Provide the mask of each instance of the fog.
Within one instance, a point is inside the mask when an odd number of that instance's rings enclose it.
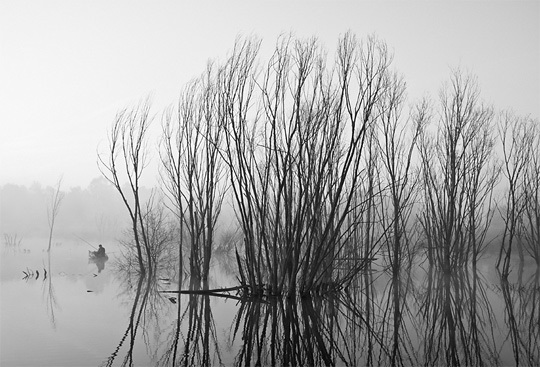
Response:
[[[59,188],[64,194],[54,228],[54,238],[69,238],[77,236],[87,239],[102,240],[106,238],[115,238],[122,234],[123,229],[127,227],[129,218],[120,197],[112,185],[105,178],[94,178],[87,187]],[[51,203],[54,188],[36,182],[29,186],[6,184],[0,187],[0,230],[2,234],[16,235],[20,237],[47,237],[49,232],[48,215],[48,208]],[[151,191],[144,187],[142,191],[146,197]]]
[[[64,195],[54,227],[53,242],[63,239],[82,239],[88,241],[122,240],[130,226],[130,220],[128,212],[117,190],[104,177],[96,177],[85,187],[65,187],[61,185],[60,190]],[[30,238],[47,238],[49,233],[48,210],[52,202],[52,198],[55,188],[35,181],[31,186],[12,184],[7,184],[0,186],[0,236],[15,236],[19,239]],[[218,229],[218,235],[224,232],[230,232],[236,230],[233,223],[234,214],[227,201],[225,201]],[[160,189],[143,186],[140,190],[140,196],[144,205],[153,196],[155,205],[167,205],[167,198],[163,196]],[[172,212],[167,210],[168,215],[172,216]],[[125,192],[130,191],[125,187]]]

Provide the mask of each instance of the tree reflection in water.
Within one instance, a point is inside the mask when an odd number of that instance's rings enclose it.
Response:
[[[46,309],[53,329],[56,329],[56,322],[55,309],[59,307],[58,302],[52,281],[51,260],[51,254],[50,250],[47,254],[47,269],[44,269],[43,288],[42,287],[44,301],[46,305]]]
[[[417,291],[419,305],[418,322],[417,328],[419,339],[423,341],[421,345],[424,365],[447,365],[456,366],[460,365],[491,366],[499,365],[500,361],[495,341],[494,332],[495,324],[494,313],[486,294],[486,285],[475,269],[457,271],[447,274],[434,267],[430,267],[425,286]]]
[[[384,314],[372,314],[376,310],[380,312],[380,308],[374,306],[370,293],[358,288],[322,296],[295,298],[271,298],[263,302],[243,302],[238,312],[233,330],[234,337],[243,339],[243,344],[235,360],[235,365],[347,365],[352,366],[363,365],[389,365],[391,354],[381,331],[386,332],[386,329],[379,329]]]
[[[210,303],[210,294],[191,293],[187,295],[187,305],[182,309],[181,297],[178,298],[177,317],[175,327],[169,336],[170,341],[163,355],[159,360],[158,366],[192,366],[199,365],[203,366],[214,365],[223,365],[219,349],[219,343]],[[189,291],[196,292],[208,290],[208,283],[198,281],[191,277],[189,287]],[[187,323],[187,334],[182,332],[182,323]]]
[[[411,312],[405,305],[406,301],[405,296],[408,282],[401,284],[398,278],[391,278],[382,295],[378,295],[374,285],[372,272],[366,272],[345,291],[327,294],[323,297],[318,296],[295,298],[270,298],[256,302],[252,300],[241,303],[233,330],[233,337],[242,339],[243,344],[235,360],[235,365],[346,365],[350,366],[417,365],[416,354],[409,331],[404,325],[403,315],[412,316]],[[399,294],[401,307],[394,308],[394,295]],[[395,294],[393,286],[400,289]]]
[[[240,338],[244,341],[235,361],[237,365],[330,365],[334,363],[336,353],[340,354],[341,349],[339,345],[340,341],[345,341],[349,338],[343,338],[344,332],[339,324],[335,322],[337,317],[336,300],[307,297],[298,299],[284,298],[272,298],[266,301],[250,301],[242,302],[238,311],[233,331],[233,338]]]
[[[118,355],[127,338],[129,340],[129,344],[127,347],[127,351],[122,363],[122,366],[129,366],[133,365],[133,356],[134,346],[138,328],[144,311],[146,307],[146,305],[150,291],[150,278],[140,277],[137,283],[136,292],[133,302],[127,328],[114,352],[111,355],[102,365],[105,366],[112,366],[114,361]]]
[[[102,364],[102,366],[112,366],[117,357],[121,351],[125,350],[125,355],[121,364],[123,366],[132,366],[134,363],[134,355],[136,340],[142,338],[148,354],[153,358],[158,351],[152,351],[153,346],[160,346],[161,327],[160,322],[164,313],[166,298],[165,300],[159,292],[158,278],[147,276],[142,276],[136,272],[123,272],[125,264],[117,264],[117,276],[122,279],[122,284],[121,289],[124,289],[122,296],[133,299],[132,303],[127,327],[113,353]],[[154,340],[150,334],[150,330],[154,330]],[[141,334],[138,338],[139,329]]]
[[[406,291],[411,285],[408,280],[399,284],[393,277],[380,295],[373,286],[366,288],[359,287],[324,298],[316,297],[293,299],[274,298],[261,302],[243,302],[240,307],[233,330],[235,338],[242,338],[244,343],[235,360],[237,365],[400,365],[494,366],[509,363],[501,358],[500,349],[505,342],[495,336],[506,327],[497,323],[494,311],[488,298],[486,280],[474,269],[445,274],[430,268],[425,282],[412,289],[410,297]],[[507,314],[506,326],[511,340],[516,364],[539,365],[540,339],[538,289],[538,271],[526,286],[510,287],[508,283],[501,283]],[[400,309],[395,308],[393,287],[398,287]],[[364,274],[365,279],[370,279],[370,274]]]
[[[209,284],[190,277],[176,287],[181,294],[160,293],[162,289],[159,279],[137,276],[125,277],[123,289],[132,301],[127,326],[118,344],[103,366],[121,365],[130,366],[141,362],[133,360],[145,349],[152,365],[166,366],[217,365],[322,365],[377,366],[456,365],[496,366],[514,362],[521,365],[540,365],[539,276],[538,271],[523,283],[512,284],[504,280],[495,292],[504,300],[504,309],[500,310],[492,304],[494,295],[482,275],[474,268],[446,274],[432,267],[425,270],[418,268],[423,277],[420,281],[411,277],[411,268],[404,268],[400,276],[390,273],[386,283],[381,278],[387,275],[376,269],[367,269],[345,289],[339,292],[299,297],[248,297],[220,294],[236,302],[236,313],[224,335],[218,330],[212,309],[214,293],[208,293]],[[511,343],[512,355],[503,356],[505,345]],[[504,324],[501,320],[500,311],[505,313]]]
[[[540,268],[537,268],[535,273],[523,284],[521,281],[513,285],[509,283],[507,279],[500,274],[501,289],[505,305],[505,322],[508,328],[508,337],[511,339],[513,355],[516,365],[521,365],[540,366],[540,298],[539,300],[540,288],[539,282],[540,276]]]

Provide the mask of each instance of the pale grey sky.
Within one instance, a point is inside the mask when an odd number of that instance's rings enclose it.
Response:
[[[208,59],[223,58],[231,48],[238,34],[252,34],[262,38],[265,47],[272,47],[279,34],[293,31],[298,37],[317,36],[331,53],[339,36],[349,30],[362,37],[375,33],[395,52],[394,65],[405,77],[411,102],[429,93],[435,99],[442,82],[447,79],[451,68],[460,67],[477,75],[484,100],[499,109],[512,108],[521,115],[540,116],[540,2],[386,2],[318,2],[290,1],[284,2],[196,1],[36,1],[0,0],[0,184],[11,183],[30,185],[34,180],[50,186],[63,174],[65,187],[85,186],[99,174],[96,164],[96,148],[106,143],[106,135],[117,111],[152,93],[156,112],[166,105],[174,102],[183,84],[201,73]],[[148,183],[153,181],[155,172],[149,171]]]

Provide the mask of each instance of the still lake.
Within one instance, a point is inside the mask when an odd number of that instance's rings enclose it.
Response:
[[[120,246],[111,242],[104,242],[109,258],[102,268],[88,258],[89,246],[78,240],[58,240],[48,253],[46,239],[24,239],[19,247],[2,246],[0,288],[0,366],[88,366],[257,365],[424,365],[540,365],[540,293],[538,268],[528,260],[520,272],[516,263],[508,282],[502,282],[494,266],[495,258],[488,255],[479,263],[476,273],[469,269],[455,276],[444,276],[428,270],[426,264],[415,263],[399,281],[391,278],[380,262],[364,273],[348,290],[332,296],[295,299],[236,299],[234,291],[224,297],[210,295],[162,293],[179,289],[177,276],[160,273],[153,279],[139,279],[120,270]],[[228,287],[238,285],[234,273],[234,257],[215,256],[208,288]],[[181,289],[189,289],[189,278],[185,277]]]

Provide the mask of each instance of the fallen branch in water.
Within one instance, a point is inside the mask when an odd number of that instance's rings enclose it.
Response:
[[[248,294],[247,292],[249,287],[245,286],[237,286],[235,287],[214,289],[208,290],[192,290],[158,291],[161,293],[189,294],[194,295],[194,294],[201,295],[206,295],[214,297],[218,297],[237,300],[238,301],[251,301],[255,300],[258,302],[267,303],[269,302],[259,297],[254,297],[253,294]],[[239,290],[243,290],[245,294],[238,296],[240,295],[232,295],[227,292],[233,291],[237,291]]]
[[[220,293],[223,293],[232,291],[243,290],[247,289],[247,287],[245,286],[237,286],[233,287],[227,288],[222,288],[206,290],[184,290],[158,291],[161,293],[167,293],[188,294],[209,294],[216,295]]]

